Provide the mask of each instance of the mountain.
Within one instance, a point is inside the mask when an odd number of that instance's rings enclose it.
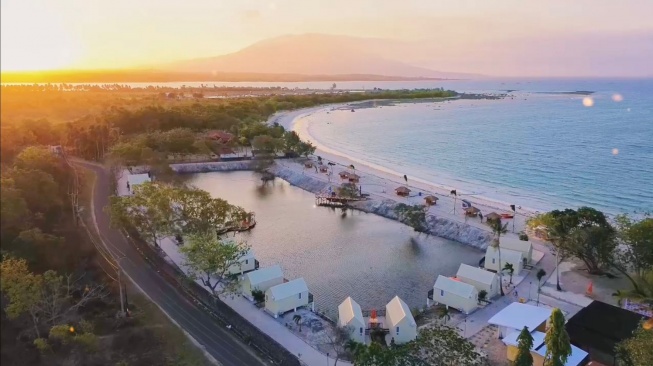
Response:
[[[157,67],[161,69],[180,72],[254,73],[271,74],[336,75],[356,74],[377,75],[400,77],[450,78],[469,78],[472,74],[465,74],[435,71],[430,69],[413,65],[397,58],[401,53],[392,52],[411,46],[398,41],[370,38],[316,34],[305,34],[303,35],[287,35],[258,42],[237,52],[221,56],[181,61]]]

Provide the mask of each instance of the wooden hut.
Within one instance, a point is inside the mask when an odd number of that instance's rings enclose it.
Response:
[[[476,217],[480,211],[478,208],[472,206],[472,207],[465,208],[465,215],[469,216],[470,217]]]
[[[348,179],[348,178],[350,174],[349,172],[345,171],[341,171],[339,174],[340,178],[344,180],[344,179]]]
[[[311,162],[307,162],[305,163],[304,164],[305,168],[311,168],[313,167],[313,163]]]
[[[403,197],[407,197],[411,191],[410,189],[404,186],[401,186],[395,189],[396,194]]]
[[[320,166],[319,171],[322,173],[326,173],[328,172],[328,168],[325,166]]]
[[[430,206],[435,205],[436,205],[438,199],[437,197],[432,195],[429,195],[425,197],[425,201],[426,205]]]
[[[489,222],[497,221],[497,220],[501,219],[501,215],[495,212],[492,212],[486,215],[486,221]]]
[[[349,174],[348,178],[347,178],[350,183],[359,183],[360,178],[361,177],[353,173],[351,174]]]

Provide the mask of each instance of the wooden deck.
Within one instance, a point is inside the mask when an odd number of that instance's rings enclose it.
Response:
[[[349,202],[363,201],[368,199],[364,197],[357,197],[353,198],[333,196],[327,195],[316,195],[315,200],[317,206],[336,207],[348,207]]]

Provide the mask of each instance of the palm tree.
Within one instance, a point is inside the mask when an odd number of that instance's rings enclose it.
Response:
[[[293,316],[293,320],[299,327],[299,332],[301,332],[302,326],[302,320],[301,316],[297,314]]]
[[[513,264],[509,263],[505,263],[505,264],[502,270],[508,272],[510,276],[510,280],[509,284],[512,284],[512,279],[514,272],[514,268]]]
[[[546,272],[544,269],[540,268],[537,273],[536,276],[538,280],[538,291],[541,287],[541,281],[544,276],[546,276],[547,273]]]
[[[442,321],[446,324],[451,318],[450,312],[447,306],[443,306],[438,309],[438,315],[439,319],[444,320]]]
[[[495,237],[491,244],[494,249],[498,251],[498,258],[499,262],[498,264],[498,268],[501,269],[501,257],[500,242],[500,238],[501,234],[507,233],[507,222],[504,226],[499,218],[491,222],[491,227]],[[502,277],[502,271],[500,270],[498,271],[500,282],[500,295],[504,296],[505,294],[503,290]]]

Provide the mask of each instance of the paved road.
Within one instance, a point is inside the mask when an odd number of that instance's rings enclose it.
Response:
[[[112,194],[110,172],[98,165],[76,160],[75,164],[93,171],[97,177],[93,191],[93,211],[96,226],[104,244],[112,252],[125,257],[119,261],[124,272],[157,304],[187,332],[196,340],[205,347],[206,351],[224,366],[265,365],[248,347],[240,342],[226,329],[221,326],[211,317],[188,300],[176,288],[172,286],[151,267],[128,241],[119,230],[111,228],[109,216],[104,212],[103,208],[108,205],[109,198]]]

